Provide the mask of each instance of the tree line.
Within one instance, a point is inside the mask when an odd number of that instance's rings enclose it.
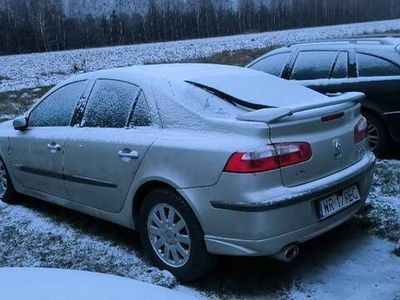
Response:
[[[213,0],[199,0],[197,5],[183,8],[166,1],[162,7],[153,0],[148,0],[146,12],[141,14],[133,12],[118,12],[114,11],[108,15],[96,16],[90,14],[77,17],[67,17],[63,11],[62,0],[11,0],[0,10],[0,54],[7,54],[50,51],[80,48],[186,39],[217,36],[305,27],[379,20],[396,18],[400,17],[400,0],[272,0],[267,3],[257,0],[238,0],[237,6],[226,6],[216,5]]]

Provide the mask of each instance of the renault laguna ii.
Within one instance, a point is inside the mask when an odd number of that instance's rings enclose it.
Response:
[[[0,199],[9,203],[24,194],[95,216],[140,231],[144,250],[157,267],[171,271],[181,281],[193,280],[205,274],[212,265],[214,255],[257,256],[271,256],[289,262],[299,254],[298,245],[335,227],[349,219],[363,206],[371,185],[375,158],[368,148],[366,120],[360,115],[360,104],[363,94],[349,93],[328,97],[301,86],[258,71],[236,67],[201,64],[175,64],[131,67],[77,75],[53,88],[23,116],[0,125]]]

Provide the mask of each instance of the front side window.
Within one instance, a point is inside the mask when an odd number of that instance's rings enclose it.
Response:
[[[337,56],[337,52],[333,51],[304,51],[299,53],[295,64],[293,68],[291,79],[298,80],[328,79],[330,75],[332,67],[335,61]]]
[[[84,127],[97,127],[122,128],[127,126],[129,117],[131,113],[134,101],[137,97],[140,90],[137,86],[129,83],[115,80],[100,79],[96,81],[95,85],[92,91],[87,104],[81,125]]]
[[[400,75],[400,67],[397,65],[385,59],[371,55],[363,54],[358,52],[357,54],[358,73],[359,77],[385,76],[395,76]]]
[[[287,63],[290,56],[290,53],[279,53],[281,54],[277,54],[269,56],[261,60],[252,66],[250,67],[253,69],[261,71],[280,77],[282,74],[282,72]]]
[[[48,127],[69,126],[75,109],[79,98],[85,90],[86,81],[80,81],[78,82],[74,82],[62,87],[51,94],[32,110],[29,117],[29,125],[35,127]]]

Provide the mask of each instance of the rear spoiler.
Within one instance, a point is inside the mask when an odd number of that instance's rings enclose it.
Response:
[[[269,108],[261,109],[252,111],[238,116],[237,119],[243,121],[263,122],[268,123],[272,123],[288,116],[290,116],[296,113],[310,110],[329,106],[333,106],[339,104],[351,102],[358,103],[366,96],[362,93],[354,92],[350,92],[331,97],[324,101],[313,103],[307,103],[295,105],[289,107]]]

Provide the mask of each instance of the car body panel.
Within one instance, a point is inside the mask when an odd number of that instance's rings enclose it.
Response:
[[[351,147],[343,154],[354,163],[349,165],[346,160],[338,170],[334,168],[331,158],[326,159],[333,169],[328,168],[315,175],[306,174],[301,181],[291,181],[286,187],[283,183],[281,169],[261,173],[241,174],[224,172],[224,167],[233,153],[263,148],[275,141],[287,142],[308,141],[311,131],[321,134],[314,118],[341,109],[349,112],[349,126],[331,122],[333,133],[323,142],[330,145],[333,135],[350,135],[353,131],[353,124],[360,116],[357,104],[350,102],[328,108],[322,107],[294,115],[274,124],[265,122],[239,121],[234,115],[249,112],[248,108],[233,105],[227,110],[227,104],[220,99],[217,106],[209,105],[215,96],[189,84],[186,80],[197,80],[245,98],[246,94],[237,89],[230,89],[224,75],[233,76],[232,82],[240,86],[241,73],[246,78],[262,78],[274,91],[272,100],[262,97],[261,85],[257,85],[257,101],[278,106],[280,96],[293,99],[292,106],[301,102],[322,103],[327,97],[301,86],[252,70],[225,66],[192,64],[184,65],[179,64],[167,66],[147,66],[95,72],[76,76],[59,85],[55,89],[76,80],[88,80],[88,87],[78,103],[70,126],[47,131],[44,142],[53,141],[61,146],[62,151],[57,151],[61,161],[53,164],[47,158],[44,165],[49,164],[61,173],[67,195],[62,195],[18,181],[18,170],[13,162],[13,155],[24,155],[24,150],[15,151],[16,145],[10,143],[13,136],[29,135],[30,129],[23,132],[14,130],[11,122],[0,124],[0,154],[5,161],[16,190],[21,193],[60,205],[131,228],[135,228],[135,206],[141,199],[136,196],[146,184],[163,184],[175,189],[188,202],[204,231],[208,250],[213,253],[232,254],[232,247],[253,249],[234,253],[242,255],[267,255],[284,246],[281,242],[251,248],[245,243],[226,242],[226,239],[255,241],[269,239],[306,228],[313,228],[297,239],[301,241],[333,226],[329,220],[324,222],[327,226],[315,226],[316,219],[312,197],[308,198],[307,191],[321,186],[326,187],[321,193],[332,192],[332,184],[336,184],[341,176],[349,175],[355,184],[366,184],[359,188],[364,200],[368,191],[370,174],[366,171],[362,178],[352,178],[357,170],[370,168],[375,158],[368,150],[358,152],[358,160],[353,160],[356,147]],[[97,79],[122,80],[139,86],[143,91],[154,114],[154,125],[137,128],[85,128],[81,121],[89,91]],[[267,203],[285,204],[285,208],[251,213],[213,207],[215,203],[263,205]],[[124,161],[117,153],[125,148],[138,153],[138,159]],[[331,218],[337,220],[334,224],[341,223],[356,211],[354,207]],[[308,125],[308,130],[293,125],[285,132],[283,123],[298,122]],[[302,202],[286,203],[291,199],[305,194]],[[213,80],[204,81],[208,72]],[[51,176],[41,175],[44,183]],[[215,74],[222,77],[216,81]],[[40,164],[42,160],[38,159],[34,162]]]

